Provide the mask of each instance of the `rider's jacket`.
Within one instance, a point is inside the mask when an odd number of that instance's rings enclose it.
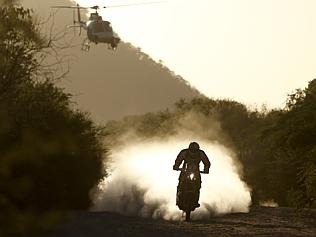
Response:
[[[197,150],[196,152],[192,152],[192,151],[188,149],[183,149],[178,155],[175,161],[174,169],[179,169],[180,166],[183,161],[183,164],[179,180],[182,180],[184,176],[193,173],[195,174],[199,181],[201,181],[199,166],[201,160],[204,165],[204,172],[209,172],[210,165],[211,165],[209,160],[204,151],[202,150]]]

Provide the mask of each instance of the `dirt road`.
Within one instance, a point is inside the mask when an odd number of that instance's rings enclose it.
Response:
[[[115,213],[101,212],[92,212],[80,213],[70,220],[66,225],[62,226],[56,231],[47,234],[43,237],[146,237],[195,237],[242,236],[240,237],[249,236],[282,236],[286,237],[303,236],[310,236],[316,237],[316,210],[305,211],[298,216],[293,209],[287,208],[270,208],[257,206],[252,208],[250,212],[245,214],[240,213],[226,215],[219,217],[212,217],[208,220],[201,221],[185,222],[176,222],[123,216]]]

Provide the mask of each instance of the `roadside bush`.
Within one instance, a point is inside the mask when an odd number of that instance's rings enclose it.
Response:
[[[89,193],[102,176],[102,163],[105,153],[102,142],[103,135],[102,129],[94,124],[87,114],[75,109],[70,100],[71,96],[55,85],[53,73],[49,73],[45,65],[45,74],[42,63],[51,46],[38,32],[38,28],[32,17],[31,11],[18,6],[10,5],[0,8],[0,159],[0,236],[31,233],[32,231],[50,226],[66,212],[70,210],[87,209],[91,203]]]

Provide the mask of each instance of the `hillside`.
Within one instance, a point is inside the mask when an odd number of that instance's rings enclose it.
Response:
[[[90,112],[97,121],[106,121],[114,119],[119,119],[126,115],[160,111],[173,106],[173,104],[181,98],[192,98],[201,95],[198,91],[188,85],[186,81],[158,63],[154,62],[150,57],[139,50],[126,43],[121,43],[116,51],[109,51],[105,45],[91,45],[91,49],[88,53],[81,51],[80,46],[85,36],[76,36],[71,44],[78,45],[62,53],[68,54],[70,61],[70,71],[66,78],[61,84],[66,90],[74,95],[73,100],[83,109]],[[53,11],[50,7],[53,3],[45,1],[23,0],[23,5],[34,9],[41,19],[46,19]],[[71,24],[72,20],[72,10],[65,9],[56,12],[54,20],[53,34],[64,29],[67,24]],[[70,1],[62,0],[56,0],[53,5],[71,5]],[[50,21],[46,24],[44,33],[49,33],[52,22]],[[73,37],[72,30],[68,36]]]

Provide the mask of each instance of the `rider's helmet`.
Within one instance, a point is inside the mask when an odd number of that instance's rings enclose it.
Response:
[[[198,151],[200,147],[198,143],[196,142],[191,142],[189,145],[189,150],[193,152],[194,152]]]

